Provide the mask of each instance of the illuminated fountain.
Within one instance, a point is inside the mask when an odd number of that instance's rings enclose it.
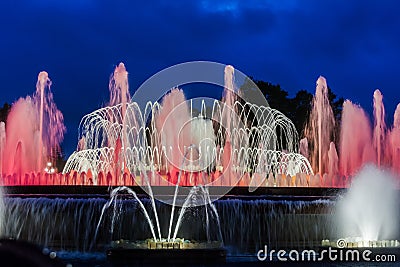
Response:
[[[394,240],[399,237],[375,229],[391,229],[386,221],[395,221],[395,212],[386,213],[375,204],[386,206],[393,191],[387,191],[386,185],[394,189],[396,184],[383,182],[383,177],[372,170],[366,186],[358,186],[357,177],[343,203],[368,203],[360,196],[381,196],[382,191],[390,193],[375,200],[374,207],[382,218],[371,226],[363,226],[369,219],[363,215],[355,218],[360,206],[349,211],[352,205],[339,203],[350,215],[338,216],[342,223],[355,226],[352,232],[330,232],[336,217],[330,213],[335,209],[336,201],[331,196],[341,190],[266,188],[248,198],[248,192],[259,187],[340,187],[345,185],[340,176],[351,177],[364,165],[369,162],[400,169],[397,161],[400,145],[400,107],[396,111],[393,129],[387,130],[384,123],[384,112],[381,93],[375,92],[375,123],[371,126],[364,111],[349,101],[344,102],[340,140],[334,138],[334,120],[328,103],[326,79],[318,78],[311,125],[306,138],[299,141],[294,125],[282,113],[267,106],[253,104],[243,100],[243,87],[235,88],[235,72],[232,66],[225,67],[222,101],[206,99],[186,99],[182,89],[173,87],[157,101],[140,105],[130,98],[127,71],[122,63],[116,67],[110,80],[110,101],[108,105],[83,117],[80,124],[77,150],[70,156],[62,174],[53,174],[52,164],[46,165],[44,160],[41,169],[47,168],[47,180],[39,184],[121,186],[112,189],[109,200],[92,196],[93,191],[105,193],[105,188],[87,187],[89,194],[65,198],[5,197],[5,232],[7,236],[64,249],[86,251],[112,245],[110,249],[180,250],[202,248],[219,248],[224,245],[233,247],[232,253],[253,253],[265,244],[278,248],[319,246],[322,238],[348,236],[347,242],[352,243],[359,240]],[[241,185],[240,192],[215,201],[211,190]],[[0,144],[8,144],[8,130],[0,123]],[[23,142],[15,144],[13,160],[23,155]],[[358,229],[374,229],[373,233],[379,233],[376,238],[364,233]],[[355,194],[357,186],[374,190]],[[0,145],[3,163],[7,161],[3,152],[7,145]],[[165,199],[160,199],[159,189],[166,189]],[[34,135],[40,136],[40,127],[36,124]],[[34,120],[40,121],[40,111],[35,113]],[[363,207],[364,212],[372,216],[373,212]],[[308,157],[318,174],[314,175]],[[40,76],[38,84],[42,85],[44,76]],[[43,112],[44,124],[47,115]],[[330,196],[321,195],[332,192]],[[302,196],[296,192],[305,192]]]
[[[108,106],[90,113],[82,119],[79,130],[79,142],[77,151],[71,155],[63,171],[66,180],[79,181],[70,184],[119,185],[143,185],[143,171],[151,172],[150,184],[155,185],[175,185],[180,169],[185,171],[181,185],[196,185],[196,177],[201,171],[208,174],[207,182],[214,186],[227,186],[234,185],[256,187],[262,186],[333,187],[346,187],[352,177],[363,166],[368,163],[399,170],[397,160],[400,146],[397,119],[391,131],[386,129],[384,118],[385,114],[382,95],[378,89],[374,94],[374,127],[371,126],[367,115],[360,107],[346,100],[343,105],[342,119],[339,134],[336,134],[337,125],[329,103],[327,81],[322,77],[318,78],[310,119],[304,132],[306,137],[299,141],[294,125],[279,111],[240,100],[241,88],[235,88],[234,79],[234,70],[231,66],[225,67],[225,83],[223,101],[195,99],[186,100],[182,90],[175,88],[165,95],[161,102],[148,102],[144,107],[135,102],[129,102],[127,75],[125,67],[122,63],[114,71],[123,75],[113,75],[110,81],[110,92],[113,106]],[[187,161],[188,166],[182,166],[182,156],[189,148],[191,160]],[[359,138],[353,139],[355,129]],[[199,153],[195,153],[193,146],[199,148]],[[175,134],[176,129],[180,129],[179,135]],[[126,95],[125,98],[112,95]],[[138,168],[143,163],[143,169]]]
[[[313,101],[309,121],[305,129],[305,138],[301,139],[300,144],[300,152],[309,159],[313,169],[321,179],[321,184],[330,187],[346,187],[351,181],[351,177],[357,174],[364,165],[371,164],[384,168],[389,168],[399,174],[398,153],[400,147],[398,125],[399,112],[400,108],[395,111],[393,128],[388,131],[385,121],[385,111],[383,103],[383,96],[379,90],[375,90],[373,96],[373,114],[374,119],[372,127],[366,112],[361,107],[353,103],[349,100],[344,101],[340,125],[336,125],[335,119],[328,98],[328,87],[325,79],[321,77],[317,80],[316,92]],[[339,135],[336,134],[335,127],[339,127]]]
[[[168,233],[160,227],[160,221],[166,218],[160,218],[152,194],[150,199],[152,208],[151,212],[147,210],[143,200],[139,198],[133,190],[127,187],[118,187],[111,191],[109,202],[105,203],[102,209],[100,218],[96,228],[95,241],[100,230],[104,231],[104,228],[100,228],[104,223],[107,218],[111,218],[111,223],[108,230],[112,236],[123,214],[124,199],[133,198],[138,204],[139,209],[143,214],[151,235],[148,239],[131,241],[124,239],[112,240],[108,255],[113,256],[124,251],[130,254],[145,249],[150,249],[161,250],[165,249],[172,250],[184,250],[199,249],[206,250],[211,254],[217,252],[219,256],[224,256],[222,236],[219,216],[216,207],[212,202],[207,187],[201,186],[193,186],[185,197],[179,201],[175,202],[169,215],[170,219]],[[190,240],[178,237],[178,233],[182,224],[185,219],[185,214],[190,211],[192,213],[202,214],[198,219],[203,222],[206,241],[202,242]],[[180,208],[175,218],[175,209],[178,204]],[[175,201],[177,196],[175,195]]]
[[[335,220],[335,224],[338,228],[337,236],[342,237],[339,241],[334,241],[324,240],[322,244],[325,245],[344,248],[355,247],[399,247],[400,245],[396,239],[399,233],[398,226],[400,213],[398,208],[399,198],[396,180],[389,172],[380,170],[373,166],[365,166],[359,174],[353,178],[350,188],[338,201],[336,205]]]
[[[224,73],[225,81],[222,101],[205,99],[186,99],[182,89],[172,88],[159,102],[155,101],[140,105],[132,100],[129,92],[128,75],[124,64],[120,63],[112,74],[109,85],[110,100],[107,106],[84,116],[80,122],[77,150],[69,158],[62,173],[43,171],[49,162],[55,167],[54,158],[64,135],[63,117],[55,105],[50,88],[51,83],[46,72],[39,73],[36,92],[33,97],[21,98],[13,105],[6,124],[0,122],[0,171],[3,175],[3,185],[104,185],[125,186],[144,185],[143,172],[149,172],[151,185],[175,185],[180,170],[185,171],[180,185],[196,185],[201,172],[207,173],[206,183],[214,186],[287,187],[346,187],[352,177],[366,164],[370,163],[399,172],[400,132],[399,128],[400,107],[396,111],[392,130],[386,126],[383,97],[379,90],[374,91],[374,122],[370,123],[367,115],[362,108],[348,100],[344,102],[340,126],[336,123],[329,103],[327,81],[322,77],[318,78],[309,121],[304,132],[306,137],[299,141],[293,123],[278,111],[266,106],[251,103],[242,99],[246,92],[242,87],[236,88],[234,81],[235,73],[233,67],[227,66]],[[183,167],[182,157],[185,153],[190,158]],[[176,129],[180,129],[179,134],[175,134]]]
[[[292,122],[277,110],[241,101],[236,97],[237,93],[234,82],[234,70],[232,66],[225,66],[225,81],[223,101],[198,99],[186,100],[182,90],[173,87],[163,98],[161,102],[147,102],[143,110],[137,102],[120,103],[97,110],[83,117],[79,129],[79,141],[78,150],[69,157],[63,173],[90,173],[94,185],[139,185],[144,187],[150,199],[151,212],[146,209],[141,200],[134,191],[126,187],[118,187],[112,191],[110,200],[104,205],[98,229],[102,220],[105,210],[114,205],[112,218],[121,217],[120,210],[115,206],[120,194],[131,196],[139,203],[140,209],[144,214],[151,233],[147,242],[141,241],[113,240],[112,253],[114,249],[165,248],[210,248],[212,242],[221,245],[223,241],[207,240],[207,244],[189,242],[177,236],[185,212],[189,207],[201,205],[205,210],[206,229],[209,229],[209,218],[214,216],[219,223],[218,214],[208,192],[208,186],[221,186],[250,185],[254,187],[269,185],[274,186],[286,186],[294,184],[296,175],[309,175],[313,172],[306,158],[297,152],[298,146],[297,133]],[[171,210],[169,215],[168,232],[162,232],[152,187],[160,185],[176,186],[172,195]],[[121,90],[121,86],[113,86],[117,84],[127,85],[126,69],[121,77],[124,81],[116,81],[123,65],[119,64],[110,80],[110,91]],[[189,187],[187,194],[179,194],[180,186]],[[303,177],[303,184],[308,182]]]
[[[269,107],[239,101],[236,95],[241,93],[234,88],[234,68],[228,65],[225,69],[225,82],[223,102],[217,100],[209,101],[202,99],[194,99],[186,100],[182,90],[175,88],[165,95],[161,102],[148,102],[142,110],[137,102],[115,104],[99,109],[83,117],[80,124],[78,150],[70,156],[63,171],[63,174],[90,173],[94,185],[144,185],[144,173],[148,174],[151,185],[175,185],[178,173],[183,169],[185,177],[181,181],[181,185],[197,186],[196,177],[203,172],[207,173],[207,185],[249,185],[260,186],[281,184],[285,186],[291,185],[294,175],[309,175],[313,173],[311,167],[305,157],[298,153],[298,139],[294,124],[280,112]],[[123,69],[125,74],[120,77],[124,81],[117,81],[115,73],[110,82],[110,90],[114,95],[124,87],[115,84],[128,84],[125,67]],[[120,71],[122,62],[116,69],[116,73]],[[188,155],[188,160],[184,161],[182,155]],[[194,106],[200,107],[196,114]]]
[[[50,90],[51,82],[46,72],[39,72],[36,88],[36,93],[31,97],[21,98],[13,104],[7,119],[6,128],[4,123],[0,123],[0,155],[2,176],[6,178],[5,184],[10,185],[28,185],[34,183],[29,175],[29,179],[24,179],[26,174],[32,174],[32,178],[38,172],[38,178],[43,171],[47,162],[54,162],[59,150],[59,145],[63,138],[65,130],[63,123],[63,116],[54,103],[53,96]]]
[[[328,95],[328,87],[325,78],[321,76],[317,81],[316,90],[312,105],[309,122],[305,129],[305,135],[308,142],[307,149],[312,167],[315,172],[322,174],[327,173],[330,168],[328,168],[328,152],[330,148],[330,144],[333,139],[333,133],[335,125],[335,120],[332,109],[329,102]]]

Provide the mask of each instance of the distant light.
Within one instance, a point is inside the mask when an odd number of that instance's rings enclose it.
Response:
[[[55,169],[56,168],[52,167],[52,163],[51,162],[47,162],[46,167],[44,169],[45,172],[51,174],[55,173]]]

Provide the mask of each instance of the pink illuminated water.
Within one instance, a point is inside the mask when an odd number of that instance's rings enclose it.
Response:
[[[398,173],[400,173],[400,104],[398,104],[395,111],[394,116],[394,121],[392,130],[388,133],[388,143],[390,150],[390,151],[392,158],[392,165],[394,170]]]
[[[109,106],[113,106],[118,104],[122,104],[123,112],[121,113],[125,113],[126,105],[130,100],[131,99],[129,91],[128,74],[125,67],[124,63],[120,62],[116,67],[110,79],[109,84],[110,97]]]
[[[374,162],[375,160],[374,152],[372,146],[372,132],[369,120],[363,109],[359,106],[354,104],[350,101],[346,100],[343,105],[341,130],[340,135],[340,144],[339,142],[340,150],[339,156],[340,164],[340,170],[342,174],[347,177],[355,174],[360,169],[362,165],[368,162]]]
[[[314,171],[322,174],[328,172],[328,153],[330,144],[333,140],[333,134],[335,123],[333,112],[328,99],[328,88],[327,83],[324,77],[320,76],[317,81],[316,90],[312,105],[312,109],[309,121],[305,129],[305,135],[308,141],[308,148],[309,158]]]
[[[326,82],[323,77],[319,77],[313,102],[309,121],[305,130],[305,137],[300,142],[300,153],[305,154],[310,161],[315,172],[332,175],[338,179],[337,184],[342,177],[348,178],[354,176],[365,164],[374,164],[379,167],[386,168],[390,168],[394,171],[400,174],[400,105],[398,106],[394,115],[394,121],[393,128],[388,131],[385,121],[385,110],[383,102],[383,95],[379,90],[375,90],[373,96],[373,120],[371,124],[368,114],[359,106],[353,103],[349,100],[346,100],[343,105],[340,128],[340,136],[335,141],[335,136],[334,132],[335,121],[331,107],[328,98],[328,94]]]
[[[229,134],[233,132],[232,129],[238,126],[235,122],[235,118],[232,118],[232,113],[230,110],[234,109],[235,96],[234,85],[234,68],[229,65],[225,67],[224,80],[225,84],[224,91],[224,103],[225,103],[222,114],[222,123],[224,124],[226,131],[225,142],[222,157],[222,164],[224,171],[225,176],[228,176],[224,180],[230,185],[232,163],[231,159],[232,151],[232,145],[235,145],[236,141]]]
[[[38,136],[39,142],[39,154],[37,162],[37,166],[36,170],[40,170],[43,164],[43,131],[44,111],[44,94],[46,85],[50,86],[50,80],[49,80],[47,72],[43,71],[39,73],[36,87],[37,89],[36,93],[39,94],[40,98],[39,117],[39,138]]]
[[[302,139],[300,145],[301,151],[305,150],[307,142],[311,143],[309,158],[315,171],[323,169],[323,173],[334,174],[338,177],[353,177],[365,164],[374,164],[379,167],[390,168],[400,174],[400,106],[397,107],[394,117],[394,122],[392,130],[387,130],[385,119],[385,110],[383,102],[383,96],[379,90],[375,90],[373,96],[373,122],[371,123],[369,118],[365,111],[358,105],[354,104],[350,100],[346,100],[343,105],[340,129],[340,136],[337,141],[339,153],[333,141],[333,127],[332,121],[333,117],[331,108],[324,108],[328,105],[327,98],[326,84],[325,79],[318,78],[316,94],[313,101],[313,108],[308,126],[305,131],[306,136],[306,140]],[[326,150],[327,143],[330,149]]]
[[[338,175],[339,172],[338,167],[338,156],[336,148],[334,142],[331,142],[329,147],[328,154],[328,171],[327,173],[334,176]]]
[[[278,184],[285,186],[343,186],[342,177],[346,177],[347,182],[365,165],[371,163],[383,168],[390,168],[400,174],[400,103],[397,107],[392,128],[386,128],[383,97],[380,91],[376,90],[373,96],[374,116],[372,124],[364,109],[348,100],[344,101],[339,136],[335,136],[335,118],[329,101],[328,86],[325,78],[321,76],[317,80],[310,118],[304,131],[306,137],[300,140],[300,153],[309,159],[316,175],[307,176],[299,171],[278,176],[272,176],[270,186]],[[236,185],[232,156],[235,151],[247,149],[248,143],[239,141],[250,139],[248,135],[238,136],[230,133],[241,130],[241,119],[237,116],[234,77],[234,68],[228,65],[225,69],[225,85],[221,112],[214,120],[220,122],[224,130],[223,141],[217,146],[212,121],[202,117],[194,117],[182,90],[175,88],[165,95],[157,109],[151,115],[155,117],[150,126],[157,130],[151,141],[156,148],[153,160],[159,173],[169,177],[167,181],[157,180],[158,185],[175,184],[181,172],[186,184],[192,184],[193,177],[203,170],[214,180],[226,174],[220,185]],[[18,184],[93,184],[92,169],[87,169],[88,173],[73,171],[69,173],[53,175],[42,173],[48,161],[54,163],[55,154],[64,135],[63,116],[56,106],[50,89],[51,82],[46,72],[41,72],[38,76],[35,95],[22,98],[14,103],[5,124],[0,122],[0,170],[9,185]],[[112,162],[110,170],[103,170],[95,174],[98,185],[131,185],[140,184],[126,166],[124,150],[127,146],[128,127],[125,117],[129,117],[131,97],[129,91],[128,74],[124,64],[120,63],[115,69],[109,81],[110,99],[109,106],[118,106],[118,118],[108,106],[105,110],[110,111],[111,122],[122,126],[121,134],[107,136],[107,148],[113,148]],[[205,151],[214,148],[220,156],[215,165]],[[79,150],[84,150],[89,146],[83,135],[78,144]],[[253,180],[249,173],[240,174],[239,180]],[[264,163],[257,162],[262,169]],[[268,144],[260,143],[259,148]],[[163,155],[156,159],[157,153]],[[153,176],[152,181],[160,177]],[[267,173],[268,178],[273,173]]]
[[[212,160],[211,155],[206,151],[212,149],[213,144],[215,143],[215,139],[212,121],[201,116],[192,118],[189,106],[191,102],[187,101],[182,90],[175,88],[163,97],[160,108],[155,115],[155,126],[160,134],[156,142],[159,150],[166,149],[165,158],[162,158],[160,166],[164,166],[165,170],[161,170],[167,172],[172,176],[176,176],[180,170],[184,170],[188,171],[209,169]],[[174,181],[177,177],[173,177]]]
[[[7,118],[5,135],[2,138],[4,145],[2,161],[2,173],[6,175],[17,173],[21,176],[26,173],[43,171],[48,161],[54,163],[57,151],[59,151],[59,143],[63,140],[65,129],[63,122],[63,116],[54,103],[53,96],[50,89],[51,83],[46,72],[39,73],[36,88],[36,93],[31,97],[21,98],[13,104],[10,112]]]
[[[309,157],[308,146],[308,141],[306,137],[300,140],[299,150],[300,154],[301,154],[305,157],[307,158]]]
[[[184,127],[186,123],[190,121],[191,117],[183,91],[179,89],[175,88],[163,98],[159,112],[156,115],[156,127],[159,133],[161,133],[159,147],[161,150],[161,145],[169,149],[166,154],[168,158],[163,160],[169,166],[167,171],[174,174],[184,162],[184,160],[187,150],[191,144],[190,140],[187,139],[191,136],[188,127]]]
[[[383,103],[383,96],[379,90],[375,90],[373,97],[374,114],[375,122],[374,120],[373,143],[374,147],[376,151],[376,155],[377,165],[380,167],[385,155],[386,134],[385,115],[385,111]]]
[[[121,154],[124,147],[126,147],[127,140],[126,139],[127,134],[126,123],[125,119],[127,106],[131,99],[129,91],[128,73],[125,67],[124,63],[120,62],[116,67],[110,79],[109,83],[110,99],[109,106],[121,105],[122,134],[121,137],[116,140],[113,140],[113,144],[115,149],[114,153],[115,163],[114,169],[116,178],[121,176],[121,170],[125,169],[126,164]]]

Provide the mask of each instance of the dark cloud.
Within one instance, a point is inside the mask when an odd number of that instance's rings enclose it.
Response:
[[[108,102],[108,77],[118,61],[124,61],[130,74],[131,91],[154,73],[174,64],[194,60],[209,60],[233,65],[243,72],[256,78],[278,83],[292,94],[301,89],[314,90],[315,82],[319,75],[325,75],[331,88],[339,95],[361,104],[367,111],[371,111],[372,93],[375,88],[382,88],[390,115],[398,101],[396,78],[399,74],[400,48],[400,20],[398,14],[400,4],[396,1],[319,1],[315,0],[289,1],[139,1],[74,0],[64,1],[38,0],[33,1],[22,0],[3,3],[0,12],[1,89],[0,102],[14,102],[18,97],[33,94],[38,71],[47,70],[53,82],[54,97],[65,118],[68,129],[65,145],[69,153],[75,147],[77,126],[82,116]]]

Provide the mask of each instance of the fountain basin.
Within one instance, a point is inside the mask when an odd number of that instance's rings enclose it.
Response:
[[[225,262],[226,258],[226,252],[221,243],[217,241],[207,242],[199,242],[186,240],[182,238],[178,238],[172,241],[149,239],[142,241],[117,240],[112,242],[110,247],[107,251],[107,257],[114,261],[123,261],[130,260],[150,262],[221,262]]]

